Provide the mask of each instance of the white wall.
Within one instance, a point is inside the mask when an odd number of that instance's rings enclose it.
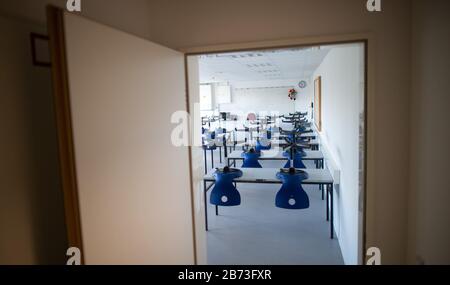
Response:
[[[288,97],[288,88],[251,88],[247,89],[234,89],[232,93],[232,104],[220,104],[220,112],[241,112],[245,114],[249,112],[261,113],[265,113],[268,115],[273,112],[277,112],[280,114],[292,113],[295,109],[295,102],[290,100]]]
[[[341,185],[335,189],[335,229],[338,237],[345,264],[358,264],[358,242],[359,228],[358,224],[359,160],[359,134],[360,114],[363,101],[364,71],[363,50],[362,45],[348,45],[344,47],[333,48],[315,72],[311,82],[318,76],[322,76],[322,125],[321,140],[324,145],[341,171]]]

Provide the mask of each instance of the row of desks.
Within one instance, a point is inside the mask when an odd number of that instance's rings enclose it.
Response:
[[[231,153],[237,149],[241,150],[245,147],[247,147],[247,143],[243,142],[238,143],[234,142],[231,142],[231,146],[227,144],[228,139],[224,139],[222,140],[218,140],[218,142],[222,142],[216,145],[216,147],[219,151],[220,161],[222,164],[222,147],[224,151],[224,157],[227,158],[229,157],[228,153]],[[320,142],[317,138],[315,133],[308,134],[304,134],[304,138],[311,139],[307,144],[311,145],[311,150],[319,150],[320,146]],[[278,147],[282,148],[287,146],[287,142],[281,137],[274,137],[271,141],[272,145],[275,149],[278,145]],[[204,152],[205,172],[206,174],[208,167],[207,162],[207,158],[206,153],[208,149],[204,146]],[[211,168],[214,168],[214,150],[210,148],[211,154]],[[226,134],[221,134],[220,137],[222,137]],[[310,160],[309,158],[305,160]],[[228,150],[229,147],[229,152]]]
[[[261,151],[261,155],[258,160],[264,161],[265,160],[285,161],[289,160],[285,157],[284,158],[282,149],[271,151],[272,150],[265,151]],[[311,160],[315,162],[317,168],[323,168],[324,156],[321,151],[305,151],[306,155],[302,160]],[[242,156],[242,151],[234,151],[227,156],[227,166],[236,166],[236,161],[245,159]]]
[[[334,210],[333,187],[334,181],[329,171],[325,169],[302,169],[308,173],[309,178],[303,181],[302,184],[307,185],[320,185],[326,192],[326,218],[330,223],[330,238],[334,239],[334,216],[333,212]],[[243,171],[243,176],[234,180],[236,184],[242,183],[259,184],[282,184],[282,182],[276,178],[276,175],[279,171],[279,169],[273,168],[261,168],[257,169],[253,168],[239,168]],[[215,170],[211,169],[204,177],[204,191],[205,213],[205,222],[206,230],[208,230],[207,192],[214,186],[215,182],[214,174]],[[216,215],[218,215],[218,206],[216,206]]]
[[[330,223],[330,238],[334,239],[334,208],[333,189],[334,181],[332,176],[327,169],[323,169],[324,165],[324,154],[319,150],[319,142],[315,133],[307,133],[302,135],[303,138],[307,138],[311,140],[309,143],[312,147],[313,151],[306,151],[306,156],[302,159],[315,161],[316,169],[302,169],[308,173],[309,178],[301,183],[305,185],[319,185],[321,190],[326,192],[326,218]],[[272,168],[262,168],[258,169],[252,168],[239,168],[243,171],[243,176],[234,180],[236,184],[242,183],[257,184],[283,184],[276,176],[280,169]],[[274,150],[263,151],[259,160],[272,160],[287,161],[287,158],[283,156],[283,152],[282,147],[287,143],[282,136],[274,136],[272,141],[273,145],[281,147]],[[242,154],[242,150],[236,150],[236,148],[244,147],[246,144],[235,144],[231,146],[227,146],[226,141],[224,139],[224,146],[218,146],[220,153],[220,157],[222,162],[221,149],[223,147],[225,151],[224,157],[227,159],[227,165],[236,167],[236,162],[243,160]],[[215,171],[212,152],[212,169],[207,172],[206,149],[204,149],[205,153],[205,163],[204,190],[205,214],[205,221],[206,231],[208,228],[207,193],[215,184],[215,179],[213,175]],[[216,215],[219,215],[219,209],[216,205]],[[227,152],[227,148],[230,147],[230,153]]]

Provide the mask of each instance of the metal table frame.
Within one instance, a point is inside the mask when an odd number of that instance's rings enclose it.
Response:
[[[301,159],[304,160],[312,160],[315,162],[316,168],[321,169],[325,168],[324,167],[324,159],[323,155],[322,158],[308,158],[307,156]],[[244,160],[244,158],[243,157],[235,158],[231,158],[227,156],[227,165],[231,167],[231,166],[236,167],[236,160]],[[287,161],[288,159],[289,158],[281,157],[262,157],[257,160],[272,160]],[[232,161],[233,163],[230,162]]]

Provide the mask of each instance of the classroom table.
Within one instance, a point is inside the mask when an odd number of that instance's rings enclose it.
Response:
[[[316,163],[316,168],[323,168],[324,156],[321,151],[313,151],[305,150],[306,156],[301,158],[304,160],[312,160]],[[257,160],[277,160],[286,161],[289,159],[285,157],[284,158],[282,150],[277,151],[269,150],[265,151],[261,151],[261,156]],[[236,166],[236,160],[245,160],[242,156],[242,151],[237,150],[229,154],[227,158],[227,166]]]
[[[309,141],[299,142],[299,144],[311,145],[311,150],[319,150],[320,143],[318,139],[310,139]],[[290,145],[286,140],[277,138],[270,141],[273,145],[277,145],[281,147],[286,147]]]
[[[306,133],[301,133],[300,138],[306,138],[315,139],[317,138],[317,134],[314,132],[310,132]],[[287,137],[289,136],[277,133],[271,136],[274,138],[278,138],[280,139],[289,138]]]
[[[285,147],[289,146],[289,143],[285,142],[287,141],[283,139],[273,139],[269,142],[272,144],[272,147],[277,146],[284,148]],[[320,150],[320,143],[318,139],[311,139],[313,140],[303,142],[304,144],[309,145],[311,146],[311,150]],[[237,142],[234,146],[230,146],[230,150],[231,148],[235,150],[237,149],[235,148],[243,149],[249,147],[249,144],[245,142]]]
[[[301,183],[304,185],[318,185],[327,191],[326,198],[326,217],[327,221],[330,221],[330,236],[332,240],[334,237],[334,212],[333,189],[334,181],[330,172],[326,169],[301,169],[306,172],[307,172],[309,177]],[[235,184],[243,183],[250,184],[283,184],[280,180],[276,178],[276,174],[281,170],[276,168],[239,168],[243,172],[243,176],[234,180]],[[207,192],[215,185],[215,179],[213,175],[216,170],[212,169],[203,177],[204,189],[205,217],[205,225],[207,232],[208,230]],[[215,208],[217,216],[219,214],[218,209],[219,209],[218,205]]]

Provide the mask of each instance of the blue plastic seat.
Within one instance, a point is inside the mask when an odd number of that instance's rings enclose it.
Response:
[[[216,132],[215,131],[209,132],[208,130],[206,137],[206,139],[210,140],[214,140],[216,136]]]
[[[249,151],[242,153],[242,157],[244,158],[244,162],[243,163],[242,168],[262,168],[262,167],[258,160],[261,155],[261,153],[252,148]]]
[[[288,168],[293,167],[299,169],[305,169],[306,167],[302,160],[307,154],[301,149],[296,149],[292,151],[293,161],[293,165],[291,165],[291,152],[289,151],[285,151],[283,154],[284,157],[288,158],[288,160],[284,167],[284,168]]]
[[[283,184],[276,196],[275,203],[276,207],[286,209],[295,210],[302,209],[306,209],[310,207],[309,197],[302,187],[302,182],[308,178],[308,174],[304,171],[291,168],[288,170],[281,170],[278,174],[277,172],[277,177]]]
[[[241,198],[240,194],[236,188],[233,184],[233,180],[237,178],[242,177],[243,174],[241,170],[225,167],[223,170],[217,169],[214,175],[216,181],[213,189],[210,196],[210,203],[217,206],[237,206],[241,204]]]
[[[270,150],[272,146],[271,145],[270,141],[266,140],[262,139],[264,140],[257,140],[256,145],[256,151],[259,152],[263,150]]]

